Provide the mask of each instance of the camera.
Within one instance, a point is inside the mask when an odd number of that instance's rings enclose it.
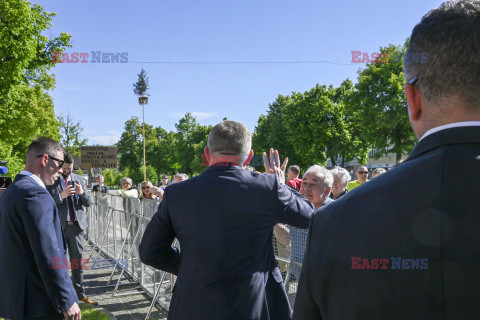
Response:
[[[12,181],[11,177],[5,176],[1,176],[0,179],[0,196],[4,191],[12,182]],[[8,171],[7,165],[7,161],[1,160],[0,161],[0,174],[2,175],[6,175]]]

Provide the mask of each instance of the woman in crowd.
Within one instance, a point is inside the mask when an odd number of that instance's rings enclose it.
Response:
[[[153,192],[153,184],[149,181],[144,181],[142,182],[140,198],[143,199],[152,199],[156,200],[157,198],[157,197]]]

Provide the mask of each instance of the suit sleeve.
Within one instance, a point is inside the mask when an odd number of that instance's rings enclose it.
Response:
[[[164,198],[161,203],[159,209],[152,218],[143,235],[139,248],[140,259],[143,263],[153,267],[176,275],[178,273],[180,262],[180,249],[171,246],[176,236],[168,211],[167,198],[167,191],[165,191]]]
[[[55,206],[47,192],[41,192],[43,193],[27,194],[21,208],[24,226],[36,263],[40,276],[45,287],[49,298],[57,312],[60,313],[67,310],[76,302],[78,303],[77,295],[75,292],[67,270],[63,266],[56,268],[53,262],[58,259],[65,259],[64,252],[63,243],[58,243],[57,238],[57,231],[53,222],[54,219],[59,219],[55,215]]]
[[[312,236],[314,222],[312,217],[312,222],[309,231],[309,235],[307,241],[306,249],[299,281],[298,284],[294,307],[293,320],[323,320],[320,311],[314,300],[311,292],[309,276],[310,271],[309,269],[311,241],[311,234]]]
[[[79,195],[79,199],[83,206],[88,207],[91,205],[91,199],[87,189],[86,186],[84,179],[79,176],[78,179],[81,184],[83,191],[84,189],[84,193],[83,195]]]
[[[305,229],[309,227],[311,218],[312,218],[315,211],[315,208],[313,204],[301,194],[295,190],[283,184],[279,183],[277,178],[275,176],[278,192],[277,209],[276,211],[278,222],[294,226],[298,228]]]

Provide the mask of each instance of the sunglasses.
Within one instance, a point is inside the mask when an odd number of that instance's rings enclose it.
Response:
[[[359,174],[367,174],[370,172],[366,171],[358,171]]]
[[[61,160],[52,156],[48,154],[47,154],[49,158],[50,158],[54,160],[59,162],[59,166],[58,167],[59,169],[62,168],[65,162],[64,160]],[[43,157],[44,154],[40,154],[42,155],[37,155],[36,158],[40,158]]]
[[[149,189],[151,187],[147,186],[142,186],[142,189]]]

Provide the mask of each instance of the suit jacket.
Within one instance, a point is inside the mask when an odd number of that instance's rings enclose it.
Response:
[[[83,178],[76,174],[71,173],[70,177],[74,181],[80,182],[84,191],[84,195],[79,195],[75,194],[71,197],[73,201],[73,205],[75,213],[76,218],[81,229],[84,230],[87,228],[87,221],[86,214],[82,206],[89,207],[91,203],[91,199],[89,195]],[[64,190],[65,186],[65,180],[62,175],[58,178],[53,185],[47,187],[48,191],[50,192],[58,208],[62,229],[63,231],[67,222],[68,210],[68,202],[66,198],[64,199],[61,198],[60,193]]]
[[[65,248],[57,209],[51,195],[32,179],[25,175],[17,175],[14,182],[0,198],[0,316],[13,320],[31,317],[55,317],[72,306],[78,299],[67,270],[63,268],[55,268],[54,259],[65,259]]]
[[[167,187],[159,209],[147,227],[140,245],[140,259],[146,264],[178,275],[170,305],[168,319],[182,320],[251,319],[291,319],[291,310],[274,255],[272,243],[273,227],[279,222],[307,229],[314,210],[314,205],[297,192],[279,183],[275,175],[254,173],[236,166],[211,166],[198,176]],[[181,249],[170,247],[175,237],[179,240]]]
[[[421,140],[404,163],[394,169],[351,191],[315,215],[312,223],[294,309],[294,320],[322,319],[478,319],[480,315],[480,162],[480,127],[457,127],[436,132]]]

